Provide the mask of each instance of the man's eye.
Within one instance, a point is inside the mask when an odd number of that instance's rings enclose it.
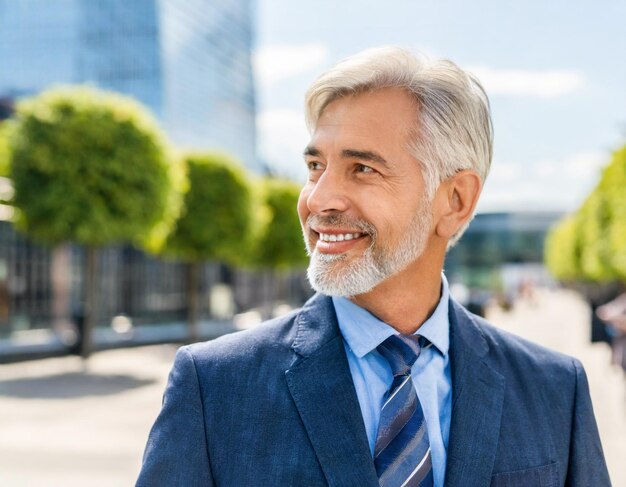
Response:
[[[356,168],[357,172],[366,173],[373,173],[374,171],[374,169],[368,166],[361,164],[357,164]]]
[[[311,171],[320,170],[322,167],[321,163],[320,163],[316,161],[309,161],[311,162],[307,162],[308,169]]]

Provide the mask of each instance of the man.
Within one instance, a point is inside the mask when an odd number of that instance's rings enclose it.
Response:
[[[584,374],[579,362],[501,332],[459,306],[450,296],[442,268],[447,247],[457,240],[471,219],[491,161],[492,131],[487,98],[476,80],[449,61],[421,61],[400,48],[370,50],[346,60],[321,76],[306,94],[307,121],[313,137],[304,152],[309,175],[297,206],[310,259],[308,277],[317,294],[300,310],[251,330],[179,349],[165,394],[163,408],[151,432],[137,486],[229,486],[601,486],[610,486]]]

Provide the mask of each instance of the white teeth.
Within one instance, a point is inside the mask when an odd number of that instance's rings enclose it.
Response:
[[[336,234],[328,234],[320,233],[320,240],[327,242],[346,241],[358,238],[363,234],[358,233]]]

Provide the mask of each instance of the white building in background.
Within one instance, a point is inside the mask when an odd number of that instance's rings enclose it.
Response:
[[[0,104],[39,92],[56,84],[90,84],[132,96],[150,108],[159,119],[172,140],[180,147],[223,150],[233,155],[251,170],[261,171],[256,152],[255,103],[251,59],[253,37],[251,0],[0,0]]]

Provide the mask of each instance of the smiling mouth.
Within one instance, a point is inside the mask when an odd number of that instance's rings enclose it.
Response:
[[[352,240],[357,239],[365,235],[364,233],[355,233],[334,234],[320,233],[318,234],[321,241],[328,242],[337,242],[348,241]]]

